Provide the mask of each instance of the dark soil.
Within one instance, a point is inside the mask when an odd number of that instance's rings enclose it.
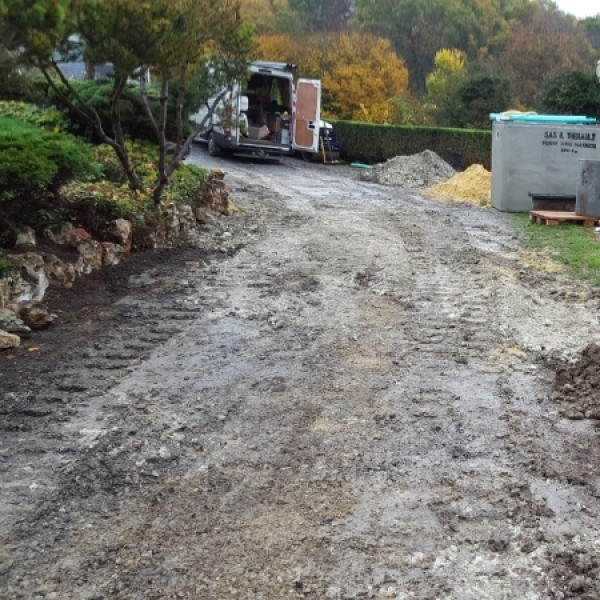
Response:
[[[568,402],[567,408],[562,409],[564,416],[574,419],[580,419],[587,418],[600,419],[600,345],[591,342],[582,352],[579,358],[573,365],[558,370],[554,384],[554,400]]]
[[[94,271],[88,275],[77,278],[72,288],[50,285],[43,302],[56,317],[55,322],[47,329],[34,332],[31,338],[23,341],[21,347],[0,353],[0,381],[5,390],[10,390],[20,381],[34,378],[41,364],[46,364],[50,355],[54,362],[76,355],[80,346],[88,343],[111,327],[117,327],[124,317],[123,311],[116,308],[116,303],[133,290],[140,287],[135,280],[135,276],[151,269],[154,276],[158,278],[182,268],[186,261],[203,259],[206,263],[215,257],[215,253],[183,242],[179,246],[167,249],[142,251],[134,254],[126,261],[117,265]],[[67,249],[44,243],[36,252],[46,252],[68,259]]]

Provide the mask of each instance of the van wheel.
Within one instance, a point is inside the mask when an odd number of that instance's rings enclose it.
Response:
[[[212,133],[208,134],[208,154],[213,157],[220,157],[222,154],[222,150],[220,146],[216,142]]]
[[[308,162],[312,162],[314,157],[314,153],[310,152],[303,151],[301,154],[303,161]]]

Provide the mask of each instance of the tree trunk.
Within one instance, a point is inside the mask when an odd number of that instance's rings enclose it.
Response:
[[[65,105],[77,113],[90,123],[103,142],[111,146],[114,150],[128,180],[130,188],[134,190],[141,190],[142,186],[128,155],[125,145],[120,124],[120,112],[117,107],[116,112],[112,111],[113,126],[116,118],[118,122],[118,129],[121,134],[121,142],[116,138],[111,138],[104,130],[100,117],[95,109],[85,104],[71,84],[65,77],[57,63],[53,61],[51,66],[65,88],[58,87],[55,80],[48,71],[48,68],[43,65],[38,66],[49,85]],[[117,90],[113,89],[113,98],[117,98],[117,105],[121,91],[115,96]],[[80,106],[85,106],[85,111]]]
[[[143,189],[142,184],[129,157],[125,143],[121,120],[120,103],[122,92],[127,82],[127,76],[121,75],[115,77],[113,87],[113,93],[111,99],[111,115],[115,139],[115,148],[118,158],[127,177],[130,189],[134,191],[139,191]]]
[[[155,205],[160,204],[162,194],[168,183],[168,176],[166,170],[166,142],[165,133],[167,116],[168,90],[169,83],[168,80],[168,74],[164,73],[162,78],[160,102],[160,113],[158,125],[158,143],[159,149],[158,172],[157,180],[153,192],[153,200]]]

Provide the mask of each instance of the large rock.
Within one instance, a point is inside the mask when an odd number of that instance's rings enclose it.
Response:
[[[45,237],[53,243],[60,245],[75,245],[76,236],[75,232],[75,228],[71,223],[65,222],[66,223],[55,224],[51,225],[44,230]]]
[[[76,278],[76,272],[74,266],[70,263],[66,263],[54,255],[46,254],[44,257],[44,270],[50,281],[68,288],[71,288]]]
[[[229,195],[224,183],[224,173],[219,170],[213,170],[206,184],[199,193],[193,204],[193,210],[196,215],[203,215],[202,209],[206,209],[223,214],[228,215],[230,207]],[[202,217],[200,220],[203,221]]]
[[[79,244],[78,250],[81,256],[75,264],[75,270],[79,269],[81,273],[89,274],[93,270],[100,268],[103,264],[103,257],[104,251],[101,243],[95,240],[91,240]]]
[[[84,229],[73,225],[70,223],[66,222],[49,226],[44,232],[45,236],[51,241],[57,245],[77,247],[81,244],[92,240],[92,236]]]
[[[196,221],[193,208],[189,205],[181,205],[179,208],[179,219],[182,231],[183,232],[188,232],[196,225]]]
[[[119,264],[123,258],[125,254],[124,248],[121,245],[110,242],[103,242],[101,243],[103,250],[103,264],[106,266],[111,266]]]
[[[6,308],[11,298],[11,287],[8,280],[4,279],[0,279],[0,308]]]
[[[205,206],[198,206],[194,208],[194,213],[196,221],[201,224],[206,225],[210,224],[214,219],[212,215],[210,214],[209,209]]]
[[[116,238],[117,242],[123,249],[123,258],[127,258],[131,252],[132,246],[132,226],[130,222],[124,219],[117,219],[111,223],[110,230],[110,234]]]
[[[179,217],[179,212],[176,204],[172,202],[164,205],[164,220],[166,232],[167,239],[178,238],[181,232],[181,223]]]
[[[92,240],[92,236],[83,228],[74,228],[72,240],[71,245],[77,246],[82,243]]]
[[[15,244],[15,248],[23,250],[31,249],[36,247],[36,235],[34,230],[30,227],[25,226],[21,229],[17,235],[16,243]]]
[[[50,313],[47,307],[39,303],[23,303],[18,306],[19,316],[26,325],[33,330],[43,329],[52,324],[56,317],[56,315]]]
[[[31,333],[31,329],[20,319],[15,311],[7,308],[0,309],[0,330],[17,335],[21,337],[29,337]]]
[[[0,349],[6,349],[19,347],[21,341],[19,336],[12,334],[2,330],[0,330]]]
[[[49,280],[45,272],[45,266],[44,259],[38,254],[30,253],[19,254],[11,255],[11,260],[19,266],[20,278],[13,284],[12,297],[13,301],[18,303],[23,302],[29,302],[42,300],[49,285]]]

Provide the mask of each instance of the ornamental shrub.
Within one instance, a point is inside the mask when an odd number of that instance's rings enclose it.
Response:
[[[42,130],[38,127],[0,116],[0,202],[13,199],[30,199],[34,196],[54,193],[61,184],[74,177],[89,179],[99,176],[100,172],[99,166],[92,158],[88,145],[70,135]]]
[[[49,105],[49,86],[46,80],[41,74],[30,71],[21,72],[17,70],[0,77],[0,99],[10,101],[16,101],[36,104],[41,106],[45,106]]]
[[[124,134],[131,139],[146,140],[156,143],[156,136],[148,118],[139,90],[139,84],[133,82],[124,87],[119,106],[121,118],[121,124]],[[71,82],[81,100],[80,107],[85,111],[86,107],[95,109],[101,119],[103,127],[108,134],[112,136],[111,101],[113,82],[105,77],[91,81],[77,81]],[[67,109],[68,115],[75,132],[97,141],[97,136],[90,124],[76,111]],[[177,84],[173,83],[170,87],[168,103],[168,111],[166,129],[167,138],[175,139],[176,134],[175,111]],[[158,111],[159,99],[159,90],[157,86],[149,85],[147,91],[150,105],[156,115]],[[186,92],[183,121],[185,127],[188,122],[188,117],[198,106],[191,106],[191,99],[198,95]],[[61,106],[60,98],[52,96],[52,100],[57,106]]]
[[[41,107],[35,104],[22,101],[4,101],[0,100],[0,117],[8,117],[55,132],[62,131],[67,132],[71,124],[60,111],[53,107]]]

